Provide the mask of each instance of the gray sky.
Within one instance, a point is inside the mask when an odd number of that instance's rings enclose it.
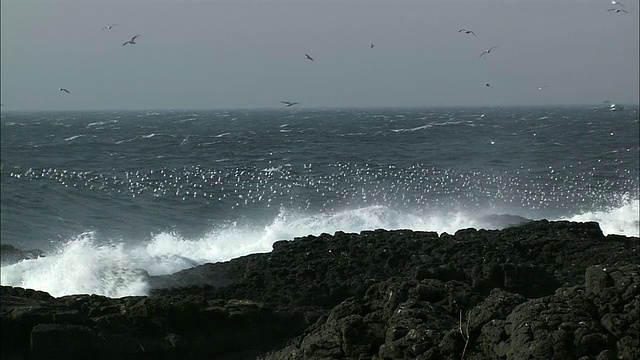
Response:
[[[601,105],[606,99],[616,103],[637,104],[639,97],[639,0],[621,0],[629,14],[606,12],[613,7],[610,0],[412,0],[237,0],[167,1],[135,0],[4,0],[0,3],[1,99],[5,110],[211,109],[282,108],[281,100],[300,102],[300,108],[487,106],[530,105]],[[135,34],[141,34],[134,45],[121,46]],[[458,33],[460,28],[472,29],[477,36]],[[500,46],[479,58],[483,50],[496,45]],[[101,28],[111,23],[118,23],[110,32]],[[305,59],[305,52],[315,58],[314,62]],[[60,93],[59,88],[67,88],[72,94]]]

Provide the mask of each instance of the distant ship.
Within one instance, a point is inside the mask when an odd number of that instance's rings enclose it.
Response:
[[[610,111],[619,111],[624,109],[624,107],[622,106],[617,105],[607,100],[607,101],[604,102],[605,108],[606,108]]]

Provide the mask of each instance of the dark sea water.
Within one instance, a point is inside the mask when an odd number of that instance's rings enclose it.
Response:
[[[1,266],[1,284],[45,290],[55,296],[77,293],[93,293],[116,297],[148,293],[144,274],[167,274],[207,262],[222,261],[251,253],[270,251],[274,241],[312,234],[399,228],[453,233],[460,228],[501,228],[485,216],[493,214],[511,214],[533,219],[598,221],[606,234],[639,235],[639,118],[636,106],[612,112],[607,108],[502,108],[345,110],[221,111],[1,113],[1,242],[22,249],[42,249],[46,256]]]

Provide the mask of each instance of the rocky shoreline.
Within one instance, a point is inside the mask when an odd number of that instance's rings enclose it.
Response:
[[[463,229],[452,235],[404,230],[326,234],[276,242],[271,253],[249,255],[222,263],[206,264],[171,275],[150,278],[151,296],[114,299],[95,295],[75,295],[56,298],[39,291],[1,286],[0,291],[1,340],[0,357],[4,359],[74,358],[115,359],[411,359],[639,359],[640,339],[640,240],[635,237],[603,235],[597,223],[551,222],[542,220],[500,230]]]

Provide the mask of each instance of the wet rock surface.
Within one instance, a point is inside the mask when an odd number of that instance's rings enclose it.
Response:
[[[75,295],[55,298],[44,292],[8,287],[0,288],[2,359],[61,358],[100,358],[312,359],[638,359],[640,326],[639,238],[603,235],[597,223],[551,222],[542,220],[496,231],[465,229],[451,235],[403,230],[326,234],[276,242],[271,253],[255,254],[216,264],[206,264],[171,275],[150,278],[151,296],[113,299],[94,295]]]

